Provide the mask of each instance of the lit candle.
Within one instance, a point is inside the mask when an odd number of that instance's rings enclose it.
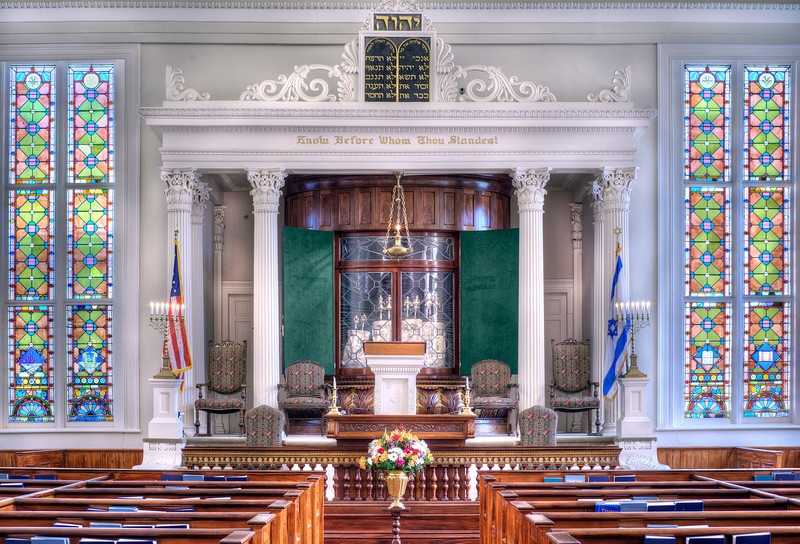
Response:
[[[154,302],[152,301],[151,300],[149,304],[150,306],[150,314],[153,315],[154,313]]]
[[[466,381],[466,389],[469,389],[469,379],[467,376]]]
[[[337,387],[336,380],[335,376],[333,376],[333,388],[336,389]]]

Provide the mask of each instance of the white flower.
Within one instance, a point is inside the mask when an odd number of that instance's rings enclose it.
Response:
[[[387,458],[388,460],[393,462],[397,460],[398,459],[398,455],[396,452],[392,451],[390,451],[387,456]]]

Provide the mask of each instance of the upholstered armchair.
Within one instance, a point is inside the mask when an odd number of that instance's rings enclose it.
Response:
[[[591,371],[590,348],[589,342],[583,342],[573,339],[567,339],[558,343],[551,339],[552,357],[552,381],[550,387],[550,407],[557,412],[575,413],[580,412],[588,412],[591,419],[591,411],[595,412],[595,425],[597,435],[601,435],[602,431],[599,416],[598,382],[591,381]],[[588,425],[588,434],[592,434],[592,423],[590,418]]]
[[[482,419],[488,418],[493,419],[506,419],[506,432],[510,433],[512,429],[511,422],[512,413],[516,412],[518,405],[516,383],[512,383],[510,368],[505,362],[490,359],[480,361],[472,366],[471,377],[471,406],[477,410],[477,416]]]
[[[324,368],[321,364],[308,360],[298,360],[286,367],[284,382],[279,385],[278,407],[283,411],[287,421],[291,418],[320,419],[321,431],[324,436],[326,429],[324,416],[327,412],[329,407],[326,393],[325,374]]]
[[[266,405],[261,405],[247,411],[245,415],[246,433],[246,446],[281,446],[284,423],[284,415],[279,409]]]
[[[239,412],[240,416],[239,420],[240,435],[244,436],[244,418],[246,403],[246,391],[247,343],[239,344],[230,340],[226,340],[218,343],[209,342],[207,383],[196,383],[198,397],[195,401],[195,436],[199,435],[200,427],[200,411],[206,412],[207,430],[207,436],[212,435],[212,414],[229,414]]]
[[[556,433],[558,421],[558,416],[555,411],[543,406],[536,405],[520,412],[518,420],[518,424],[520,437],[520,446],[556,446]]]

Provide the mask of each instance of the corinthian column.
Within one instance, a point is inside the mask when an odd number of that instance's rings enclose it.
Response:
[[[573,313],[569,318],[572,324],[572,336],[579,340],[583,338],[582,323],[583,282],[582,275],[582,265],[583,203],[570,203],[572,252],[573,260],[573,307],[568,310]]]
[[[520,397],[520,411],[535,405],[545,405],[544,324],[543,234],[543,214],[544,198],[546,194],[545,186],[549,180],[549,167],[539,169],[517,169],[513,180],[519,207],[519,290],[518,377]]]
[[[602,385],[604,376],[610,363],[608,351],[606,347],[608,336],[608,321],[611,315],[610,300],[610,289],[616,263],[615,251],[617,242],[620,244],[623,267],[623,272],[617,288],[619,300],[629,300],[629,276],[630,272],[628,254],[630,200],[631,184],[636,178],[638,168],[626,168],[620,169],[606,168],[598,173],[592,187],[595,210],[595,238],[594,319],[593,332],[596,339],[593,349],[594,359],[597,363],[593,369],[593,378]],[[601,394],[601,416],[604,420],[604,430],[610,434],[616,434],[616,423],[618,418],[620,399],[618,394],[613,400],[604,399]]]
[[[192,280],[191,285],[191,292],[187,292],[186,306],[190,316],[188,320],[187,327],[191,326],[191,348],[193,368],[191,382],[187,380],[184,384],[184,392],[187,396],[187,400],[191,408],[187,410],[187,421],[193,421],[193,402],[196,397],[195,383],[205,382],[206,370],[205,315],[203,253],[203,230],[204,216],[211,190],[208,184],[200,181],[200,177],[196,175],[191,214],[192,229],[191,234],[192,248],[190,266]],[[204,429],[200,430],[204,433],[208,431]]]
[[[168,247],[167,285],[171,285],[172,275],[172,263],[174,258],[173,233],[177,233],[180,260],[179,265],[184,303],[189,310],[185,317],[190,349],[193,359],[195,355],[193,307],[200,302],[193,300],[194,284],[192,272],[193,255],[192,232],[192,211],[198,179],[195,169],[161,169],[161,178],[166,184],[165,194],[167,203]],[[182,373],[181,377],[184,381],[184,387],[179,399],[179,410],[184,413],[183,422],[185,430],[193,428],[193,409],[195,376],[195,369]]]
[[[224,241],[225,215],[226,206],[214,206],[213,211],[213,244],[214,256],[213,260],[214,288],[214,332],[216,340],[224,338],[223,334],[222,311],[222,262]]]
[[[248,180],[253,188],[251,193],[254,205],[254,257],[253,374],[253,406],[266,405],[277,406],[277,387],[280,380],[281,369],[280,360],[279,278],[278,273],[278,225],[277,218],[279,202],[284,181],[284,172],[279,169],[265,169],[261,170],[248,170]]]

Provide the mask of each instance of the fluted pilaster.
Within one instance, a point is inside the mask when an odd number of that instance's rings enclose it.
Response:
[[[215,339],[223,339],[222,307],[223,303],[222,296],[222,265],[224,241],[225,217],[225,211],[228,206],[214,206],[213,211],[213,255],[214,309],[214,323]]]
[[[192,264],[194,260],[192,217],[192,210],[195,200],[195,193],[198,181],[195,169],[165,169],[161,170],[161,179],[166,184],[165,193],[167,204],[168,247],[167,286],[171,285],[172,275],[172,263],[174,258],[173,233],[177,235],[180,258],[179,264],[184,302],[188,310],[186,314],[186,326],[193,363],[196,355],[194,307],[202,302],[194,300],[194,281]],[[182,373],[181,377],[184,381],[184,388],[179,400],[179,409],[184,415],[184,429],[191,429],[193,425],[193,403],[195,391],[195,371],[194,366],[192,370]],[[165,295],[169,296],[169,290]]]
[[[597,363],[593,369],[593,376],[601,385],[609,362],[609,354],[606,348],[608,324],[610,313],[610,290],[615,264],[615,249],[618,241],[620,245],[624,271],[618,287],[619,300],[629,300],[629,281],[630,273],[628,253],[630,201],[632,183],[636,178],[638,168],[605,168],[597,173],[597,177],[592,186],[595,210],[595,238],[594,319],[594,338],[603,339],[597,342],[593,352]],[[619,395],[612,401],[601,400],[601,411],[604,421],[604,430],[610,434],[616,434],[616,425],[620,410],[620,400]]]
[[[583,339],[582,324],[582,303],[583,299],[582,260],[583,212],[583,203],[570,203],[571,231],[573,266],[573,307],[569,310],[572,314],[569,318],[572,324],[572,337],[579,339]]]
[[[545,403],[544,324],[543,234],[543,217],[544,199],[547,192],[544,188],[549,180],[549,168],[517,169],[513,180],[519,207],[519,292],[518,375],[520,398],[520,410]]]
[[[281,192],[284,182],[284,172],[280,169],[247,170],[248,179],[252,187],[251,195],[254,203],[254,261],[253,372],[253,405],[258,406],[262,404],[277,406],[277,388],[281,375],[280,352],[279,285],[278,266],[278,230],[277,215]]]

